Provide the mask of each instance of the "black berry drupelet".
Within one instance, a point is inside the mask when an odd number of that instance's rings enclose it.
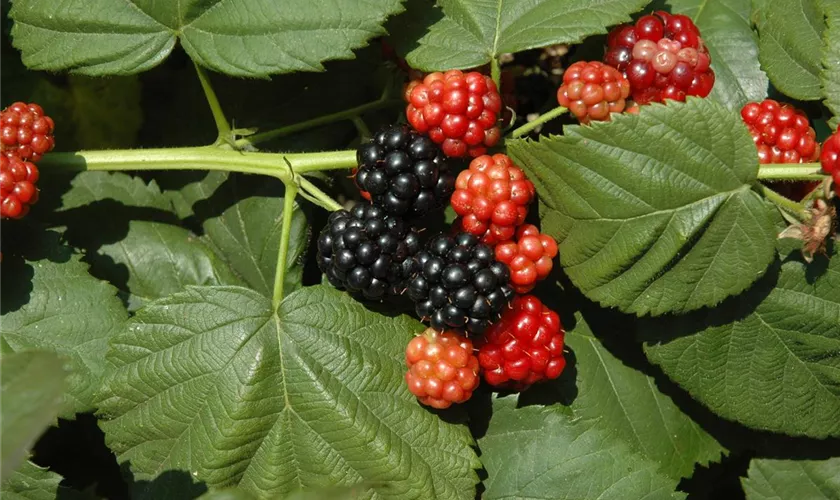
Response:
[[[396,125],[382,129],[368,142],[360,146],[357,151],[358,170],[356,176],[356,183],[362,191],[368,193],[372,202],[390,214],[411,217],[421,216],[441,207],[447,202],[454,190],[455,179],[450,170],[449,160],[431,139],[411,131],[405,126]]]
[[[317,261],[320,269],[324,272],[332,285],[369,299],[383,299],[386,295],[401,293],[413,265],[411,258],[416,254],[420,246],[418,234],[414,231],[400,218],[387,215],[382,208],[361,202],[349,211],[342,210],[332,213],[319,237]]]
[[[440,235],[434,238],[413,259],[414,272],[408,283],[408,294],[415,304],[417,314],[424,320],[428,320],[435,329],[459,328],[473,334],[481,334],[498,319],[503,309],[515,295],[509,282],[510,276],[507,266],[497,261],[492,248],[479,242],[479,238],[471,234],[462,232],[455,235]]]

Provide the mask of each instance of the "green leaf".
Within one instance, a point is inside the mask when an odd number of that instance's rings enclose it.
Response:
[[[66,387],[66,379],[69,373],[64,367],[61,358],[50,352],[31,351],[19,353],[6,354],[0,357],[0,379],[2,383],[0,390],[0,398],[2,402],[0,421],[2,432],[2,472],[0,478],[5,479],[20,465],[36,440],[55,420],[64,402],[64,394]]]
[[[701,31],[703,39],[709,50],[716,79],[711,98],[715,99],[731,109],[738,110],[749,101],[760,101],[767,97],[768,77],[762,70],[758,61],[758,42],[750,22],[751,8],[751,0],[668,0],[673,12],[690,16]]]
[[[638,115],[621,115],[606,123],[566,127],[564,136],[544,138],[539,142],[515,141],[507,149],[516,162],[526,168],[540,195],[540,212],[544,231],[558,239],[562,266],[575,285],[588,297],[606,306],[637,314],[681,313],[716,304],[731,295],[739,294],[764,273],[773,258],[776,233],[772,217],[774,212],[751,188],[756,179],[758,166],[754,143],[738,115],[711,100],[690,98],[688,102],[648,106]]]
[[[68,380],[67,405],[60,416],[71,417],[76,413],[94,409],[94,397],[100,386],[102,373],[105,369],[105,355],[109,337],[123,328],[128,314],[115,294],[116,290],[110,285],[91,276],[87,271],[87,267],[69,248],[58,243],[58,236],[54,232],[43,235],[29,234],[31,249],[22,255],[4,255],[2,289],[2,325],[0,332],[5,346],[12,351],[42,350],[56,353],[69,360],[72,373]]]
[[[145,302],[180,291],[187,285],[240,285],[244,284],[204,241],[178,225],[135,219],[148,217],[158,219],[170,213],[174,209],[153,181],[148,185],[140,179],[120,173],[94,172],[82,172],[73,179],[71,188],[62,198],[64,211],[79,209],[80,214],[69,223],[68,236],[72,243],[88,250],[87,260],[91,262],[93,272],[118,287],[127,298],[129,310],[136,310]],[[132,207],[155,208],[166,213],[152,213]],[[104,222],[92,228],[88,223],[92,218]],[[114,200],[123,205],[115,208],[108,200]],[[77,234],[79,226],[84,234]]]
[[[210,172],[203,180],[189,184],[178,192],[172,193],[172,199],[180,217],[194,216],[200,219],[207,238],[236,273],[244,279],[250,287],[266,296],[272,295],[283,216],[283,197],[265,195],[266,180],[259,180],[260,184],[256,190],[248,183],[254,180],[245,180],[219,172]],[[305,215],[297,204],[292,219],[290,243],[284,289],[287,293],[301,287],[303,267],[300,261],[309,240],[309,230]]]
[[[65,211],[108,200],[112,200],[129,207],[153,208],[168,212],[173,210],[172,205],[161,192],[157,184],[153,181],[148,184],[141,179],[119,172],[85,171],[78,174],[73,178],[70,189],[62,195],[61,210]]]
[[[234,488],[225,489],[207,493],[198,498],[200,500],[257,500],[257,497],[245,490]]]
[[[802,499],[817,500],[821,499],[834,500],[840,498],[840,457],[823,460],[793,460],[753,459],[748,470],[748,477],[741,480],[748,500],[798,500]]]
[[[637,453],[627,444],[598,420],[571,420],[555,406],[544,407],[532,406],[516,409],[516,397],[495,398],[493,405],[493,416],[485,436],[479,440],[484,465],[487,471],[486,490],[482,498],[486,500],[517,498],[563,500],[591,498],[628,500],[637,499],[670,499],[685,498],[685,494],[674,492],[677,482],[662,473],[655,461]]]
[[[272,498],[302,489],[356,484],[360,482],[387,483],[387,488],[376,486],[374,491],[386,498],[474,498],[478,461],[471,447],[473,441],[466,427],[449,424],[420,406],[404,385],[404,345],[423,325],[405,316],[390,318],[371,312],[348,296],[331,288],[318,286],[299,290],[283,300],[277,313],[271,311],[270,300],[253,291],[236,287],[190,287],[184,292],[151,303],[137,313],[126,332],[112,341],[109,357],[116,367],[101,409],[106,440],[121,462],[129,462],[136,477],[149,478],[169,469],[186,470],[212,488],[239,486],[262,498]]]
[[[108,266],[110,280],[120,279],[115,274],[128,275],[125,281],[129,310],[139,309],[146,302],[181,291],[188,285],[245,285],[243,281],[231,271],[227,264],[221,260],[209,246],[186,229],[166,224],[142,221],[130,221],[128,235],[118,242],[101,246],[99,254],[113,260],[118,266]]]
[[[748,292],[726,302],[720,307],[686,316],[652,321],[643,327],[653,336],[646,347],[647,356],[695,398],[720,416],[756,428],[787,434],[815,437],[840,436],[840,341],[840,257],[835,253],[827,264],[823,257],[808,266],[795,249],[789,254],[778,272],[770,273]]]
[[[84,494],[71,488],[61,486],[62,477],[56,473],[27,461],[9,476],[0,486],[0,491],[4,500],[77,500],[92,499],[92,496]]]
[[[400,0],[367,0],[362,6],[355,0],[336,0],[328,4],[306,0],[286,0],[279,2],[256,0],[153,2],[146,0],[69,0],[58,7],[50,0],[15,0],[9,16],[15,21],[12,31],[15,46],[22,51],[24,63],[30,68],[55,71],[69,70],[89,75],[128,74],[147,70],[163,61],[178,41],[195,61],[213,70],[237,76],[262,77],[272,74],[299,71],[320,71],[324,60],[353,58],[352,49],[362,46],[371,38],[385,33],[381,26],[387,17],[401,10]]]
[[[831,121],[831,127],[836,130],[840,121],[840,5],[835,2],[824,0],[822,4],[827,18],[827,28],[824,34],[825,47],[822,52],[823,56],[821,77],[822,89],[826,105],[834,115]]]
[[[561,43],[578,43],[588,36],[607,33],[608,27],[631,20],[629,15],[640,10],[649,2],[645,0],[441,0],[437,3],[442,6],[445,17],[431,27],[428,34],[419,41],[420,46],[408,54],[407,60],[412,67],[429,71],[480,66],[505,53],[516,52]]]
[[[821,58],[822,36],[825,26],[823,15],[817,0],[787,0],[765,2],[759,21],[759,60],[774,86],[786,95],[801,100],[816,100],[822,97],[820,82]]]
[[[574,350],[577,395],[569,406],[575,419],[596,421],[605,438],[623,441],[634,453],[652,460],[659,465],[659,471],[676,481],[684,477],[691,477],[696,463],[704,465],[718,460],[724,450],[717,441],[677,407],[670,397],[660,392],[653,378],[627,365],[611,354],[593,334],[588,324],[579,318],[574,328],[566,332],[566,344]],[[625,331],[611,331],[604,334],[627,336]]]

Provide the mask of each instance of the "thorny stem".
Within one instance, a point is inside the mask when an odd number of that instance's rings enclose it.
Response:
[[[789,199],[766,186],[762,184],[761,189],[764,196],[778,207],[779,209],[791,214],[799,220],[804,220],[807,216],[803,205],[799,203]]]
[[[222,109],[215,92],[210,82],[206,71],[197,62],[193,62],[199,79],[212,113],[218,132],[218,136],[214,144],[216,145],[227,144],[232,138],[230,125]]]
[[[68,153],[52,153],[41,160],[39,166],[83,170],[123,171],[134,170],[205,170],[230,171],[273,176],[288,184],[294,183],[293,178],[294,174],[324,170],[345,169],[356,166],[356,152],[351,150],[327,152],[286,154],[282,153],[264,153],[232,151],[210,146],[199,147],[147,149],[84,151]]]
[[[535,119],[513,130],[510,134],[510,138],[519,138],[528,134],[540,126],[549,121],[566,113],[569,110],[565,107],[559,106],[541,115]]]
[[[272,310],[276,312],[283,298],[284,292],[284,285],[291,231],[292,219],[295,201],[298,189],[297,185],[293,183],[286,183],[285,188],[283,214],[283,219],[281,231],[281,236],[277,259],[274,281],[274,285],[272,299]]]
[[[329,211],[336,211],[343,208],[341,204],[325,193],[305,177],[299,176],[295,178],[301,190],[300,194],[312,202]]]

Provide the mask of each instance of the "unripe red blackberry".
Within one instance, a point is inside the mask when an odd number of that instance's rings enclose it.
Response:
[[[697,27],[687,16],[658,11],[651,15],[642,16],[634,25],[625,24],[615,27],[609,34],[607,42],[608,47],[604,61],[624,73],[630,83],[632,99],[637,103],[664,102],[665,98],[684,102],[687,95],[705,97],[711,92],[716,77],[710,66],[711,60]]]
[[[444,153],[450,157],[479,156],[485,153],[487,148],[496,145],[501,137],[501,132],[497,123],[502,107],[502,102],[497,87],[491,78],[476,72],[464,73],[459,70],[451,70],[444,73],[429,73],[422,81],[414,80],[406,87],[405,96],[407,102],[406,115],[408,121],[417,132],[428,135],[435,143],[440,144]]]
[[[556,379],[562,373],[566,363],[563,355],[565,334],[559,316],[548,308],[537,298],[531,295],[525,295],[516,297],[498,322],[492,325],[478,344],[479,350],[478,359],[484,381],[495,387],[523,390],[534,383],[544,380]]]
[[[499,244],[495,248],[495,255],[497,260],[506,264],[511,272],[511,284],[517,294],[523,294],[532,290],[536,285],[536,281],[545,279],[550,273],[553,267],[553,260],[558,251],[557,244],[553,238],[544,234],[540,234],[538,229],[535,225],[526,224],[517,229],[516,240]]]
[[[467,401],[479,384],[479,363],[473,351],[473,346],[470,340],[454,331],[439,332],[431,327],[410,341],[406,349],[405,358],[409,369],[405,376],[410,392],[416,396],[422,404],[439,409],[447,408],[453,404]]]
[[[823,144],[822,151],[820,155],[820,160],[822,169],[833,178],[835,192],[840,196],[840,132],[834,132]]]
[[[557,97],[559,105],[568,108],[577,118],[582,123],[587,123],[591,120],[602,121],[609,120],[611,113],[621,112],[625,109],[626,101],[630,92],[630,84],[621,72],[612,67],[597,61],[588,62],[584,61],[578,61],[567,68],[563,75],[563,84],[558,88]]]
[[[53,136],[54,126],[53,120],[44,114],[43,109],[38,105],[33,103],[29,104],[17,102],[0,112],[0,148],[6,153],[27,160],[37,162],[43,155],[54,147],[54,140]]]
[[[461,172],[456,180],[456,189],[451,198],[451,205],[460,218],[454,224],[462,230],[480,237],[483,243],[492,245],[512,239],[518,226],[523,225],[530,204],[534,199],[536,192],[534,185],[506,154],[496,154],[492,156],[484,155],[472,160],[468,169]]]
[[[38,168],[31,162],[22,160],[15,156],[0,155],[0,215],[4,218],[21,218],[27,214],[30,206],[37,202],[39,193],[36,186],[39,176]]]
[[[747,103],[741,110],[741,117],[748,127],[757,149],[760,164],[779,163],[794,163],[815,162],[820,156],[820,148],[815,139],[816,134],[804,112],[788,104],[783,104],[771,99],[766,99],[760,103],[756,102]]]

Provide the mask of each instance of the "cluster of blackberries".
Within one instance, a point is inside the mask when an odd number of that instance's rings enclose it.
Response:
[[[529,291],[548,274],[557,251],[555,241],[532,226],[522,226],[537,191],[522,171],[505,154],[484,155],[485,148],[493,146],[501,135],[497,122],[501,101],[494,82],[483,74],[452,71],[432,74],[410,83],[406,89],[407,118],[413,129],[400,125],[385,127],[357,149],[355,183],[366,201],[331,215],[318,240],[318,264],[331,284],[359,298],[380,300],[390,295],[406,295],[413,303],[417,316],[432,326],[409,343],[406,352],[408,389],[424,404],[438,409],[469,400],[483,370],[490,385],[521,388],[540,380],[556,378],[562,370],[562,327],[557,316],[532,297],[528,304],[540,304],[513,318],[506,312],[517,294]],[[421,248],[419,233],[409,224],[441,208],[449,201],[460,218],[453,225],[452,234],[436,234]],[[600,64],[599,88],[583,86],[584,104],[598,107],[588,94],[599,90],[609,106],[627,97],[627,86],[617,71]],[[453,159],[469,155],[475,157],[456,180]],[[481,368],[470,336],[487,351]],[[493,332],[492,339],[482,340],[486,332]]]
[[[503,308],[513,297],[508,266],[495,260],[494,248],[479,242],[479,237],[466,233],[436,236],[421,250],[418,232],[411,228],[408,222],[443,207],[455,190],[455,178],[448,158],[432,140],[403,126],[396,125],[382,129],[369,141],[357,149],[356,182],[363,196],[372,203],[359,203],[350,211],[342,210],[332,214],[318,241],[318,264],[332,285],[368,299],[381,299],[389,295],[400,295],[407,290],[416,307],[417,315],[439,329],[455,328],[479,335],[499,318]]]

